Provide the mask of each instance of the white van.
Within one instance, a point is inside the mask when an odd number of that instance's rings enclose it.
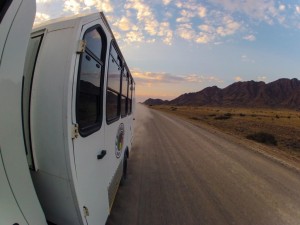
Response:
[[[18,224],[44,224],[43,212],[48,222],[52,224],[74,225],[81,224],[105,224],[120,182],[126,175],[127,161],[133,140],[134,101],[134,81],[106,20],[102,13],[55,20],[39,26],[32,31],[27,53],[23,81],[19,67],[18,84],[14,89],[8,85],[1,70],[0,91],[4,93],[9,92],[5,97],[1,94],[0,100],[8,109],[1,109],[1,135],[0,144],[1,150],[11,148],[5,143],[16,144],[24,151],[18,162],[13,157],[19,157],[19,152],[11,153],[11,157],[2,160],[5,164],[2,168],[6,169],[6,163],[14,165],[20,161],[23,166],[15,168],[14,173],[28,174],[22,179],[14,174],[5,175],[7,179],[23,180],[24,185],[19,182],[19,190],[25,190],[23,186],[29,186],[30,194],[25,198],[31,199],[35,195],[26,166],[25,152],[36,192],[43,211],[39,207],[38,201],[32,203],[36,212],[32,216],[39,214],[40,222],[22,222]],[[10,94],[16,97],[11,105],[6,102]],[[28,194],[23,191],[19,196],[13,195],[17,201]],[[3,135],[11,123],[15,124],[10,133]],[[14,51],[10,60],[12,65],[18,52]],[[1,211],[2,209],[2,195],[6,195],[2,189],[1,183]],[[22,210],[27,206],[15,204]],[[10,113],[14,118],[6,122]],[[13,37],[17,39],[26,32]],[[18,111],[10,111],[18,107]],[[26,46],[24,39],[22,47]],[[12,191],[12,185],[7,187]],[[3,212],[10,212],[6,208]],[[5,119],[5,126],[2,125]]]
[[[22,130],[22,106],[21,104],[23,71],[26,51],[35,13],[35,0],[29,0],[25,1],[19,0],[1,0],[0,5],[0,224],[7,225],[38,225],[45,225],[46,221],[44,215],[33,186],[26,160],[26,155]]]
[[[49,22],[34,29],[29,44],[24,73],[23,100],[23,112],[24,134],[27,154],[33,182],[47,220],[55,224],[73,225],[82,224],[105,224],[108,215],[121,179],[126,173],[127,162],[132,142],[132,132],[134,93],[134,81],[106,20],[102,13],[96,13],[91,15],[68,18]]]

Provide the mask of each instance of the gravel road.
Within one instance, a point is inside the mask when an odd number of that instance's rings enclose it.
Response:
[[[110,215],[107,221],[107,225],[221,225],[229,224],[246,225],[250,224],[261,225],[277,225],[300,224],[300,173],[281,164],[239,142],[235,142],[233,138],[226,138],[227,136],[198,127],[176,117],[153,110],[138,104],[136,115],[135,140],[128,163],[128,173],[127,180],[120,188]]]

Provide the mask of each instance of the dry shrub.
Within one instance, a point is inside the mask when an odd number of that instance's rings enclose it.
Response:
[[[270,145],[277,145],[277,141],[274,135],[264,132],[256,132],[258,133],[251,134],[246,136],[247,139],[254,140],[254,141]]]

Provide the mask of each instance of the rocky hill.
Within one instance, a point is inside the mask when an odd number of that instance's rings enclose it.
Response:
[[[147,99],[144,103],[144,104],[149,105],[160,105],[167,104],[170,102],[166,100],[156,99],[148,98],[150,99]]]
[[[158,99],[154,101],[150,99],[147,100],[143,103],[150,105],[166,104],[173,105],[217,106],[240,107],[269,107],[292,108],[300,108],[300,82],[297,78],[291,79],[287,79],[283,78],[273,82],[269,83],[251,81],[241,82],[237,82],[230,85],[223,89],[221,89],[215,86],[206,88],[198,92],[184,94],[170,101],[165,101]]]

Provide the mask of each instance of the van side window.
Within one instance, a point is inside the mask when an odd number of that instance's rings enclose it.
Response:
[[[128,114],[130,115],[132,112],[132,105],[133,89],[133,80],[130,74],[129,79],[129,91],[128,96],[129,94],[128,101]]]
[[[102,51],[102,47],[104,43],[101,33],[98,28],[94,28],[87,31],[84,36],[84,39],[87,43],[85,52],[81,55],[79,69],[77,88],[76,111],[76,118],[81,136],[86,136],[100,129],[102,120],[102,80],[103,60],[100,56],[104,55]]]
[[[108,123],[112,122],[118,119],[120,115],[120,87],[122,68],[122,61],[114,46],[115,45],[111,45],[111,50],[109,60],[108,70],[107,81],[106,102],[106,118]]]
[[[1,0],[0,5],[0,22],[1,24],[3,17],[4,19],[4,15],[6,14],[6,12],[8,9],[12,1],[13,0]]]
[[[128,105],[128,73],[126,68],[125,68],[122,74],[122,83],[121,100],[121,116],[124,117],[127,115]]]

